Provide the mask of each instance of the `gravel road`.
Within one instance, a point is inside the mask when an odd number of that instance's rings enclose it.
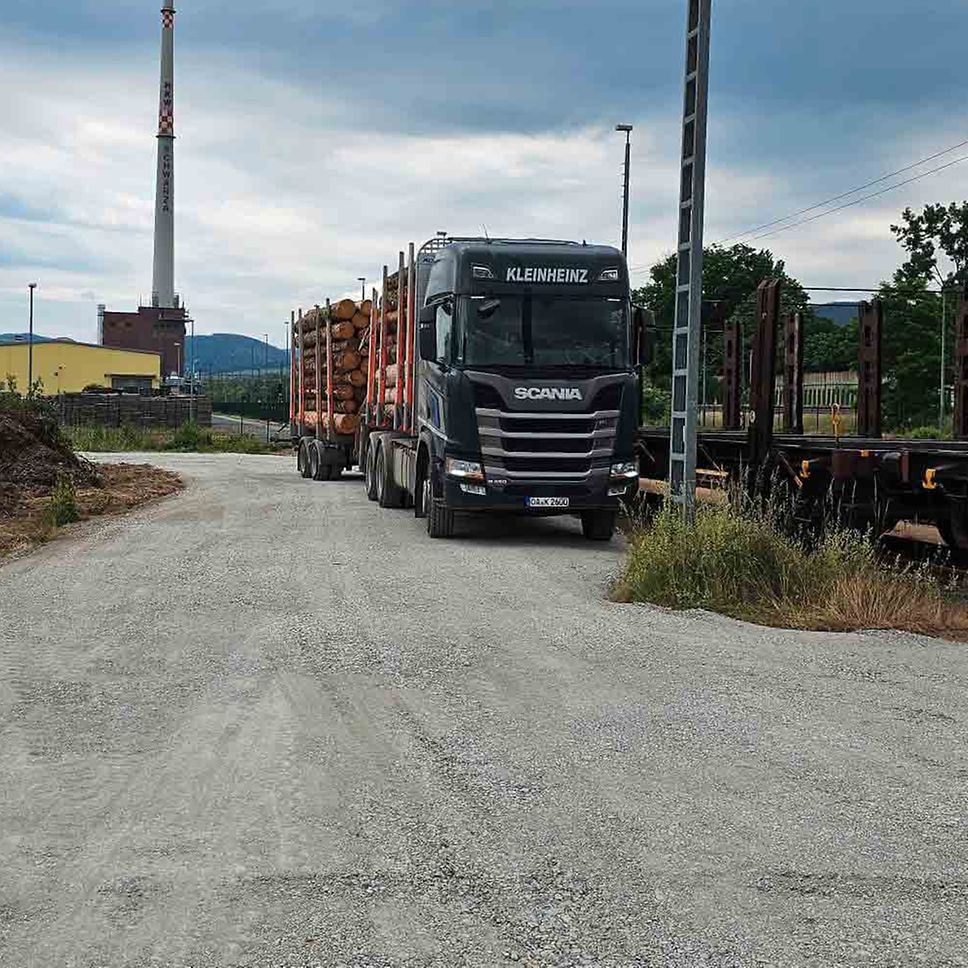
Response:
[[[0,966],[421,966],[968,966],[968,649],[906,635],[837,636],[764,630],[711,616],[609,604],[603,586],[620,565],[620,549],[589,545],[571,520],[475,522],[455,541],[431,542],[410,515],[368,504],[358,480],[319,485],[298,478],[288,457],[144,455],[190,479],[186,493],[129,516],[81,526],[73,536],[0,568]]]

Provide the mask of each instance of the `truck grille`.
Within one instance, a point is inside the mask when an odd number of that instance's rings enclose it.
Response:
[[[607,466],[613,457],[619,416],[619,410],[599,410],[592,413],[516,413],[494,408],[480,408],[476,410],[483,461],[487,475],[504,477],[511,481],[522,479],[557,481],[581,481],[589,476],[593,467]]]

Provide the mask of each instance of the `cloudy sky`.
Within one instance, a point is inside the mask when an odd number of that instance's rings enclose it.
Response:
[[[440,228],[456,234],[528,235],[616,242],[619,234],[622,144],[614,123],[634,123],[630,261],[640,282],[653,262],[671,249],[676,231],[676,172],[685,0],[183,0],[176,25],[176,281],[203,332],[241,332],[282,342],[288,310],[356,290],[358,275],[373,279],[409,240],[421,242]],[[150,291],[159,26],[158,0],[1,0],[0,83],[0,332],[26,329],[26,283],[38,281],[37,331],[94,340],[97,303],[128,310]],[[801,209],[968,139],[963,63],[968,21],[967,0],[714,0],[707,240],[718,241]],[[904,206],[968,198],[968,161],[859,206],[753,243],[771,247],[807,286],[869,286],[890,275],[899,259],[888,225]],[[907,177],[968,154],[968,145],[897,178]]]

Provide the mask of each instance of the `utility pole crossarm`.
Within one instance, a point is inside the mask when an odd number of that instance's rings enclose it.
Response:
[[[695,506],[696,450],[696,421],[699,375],[699,358],[702,318],[703,238],[711,0],[687,0],[687,21],[678,231],[676,301],[672,353],[673,367],[669,477],[670,497],[691,515]]]

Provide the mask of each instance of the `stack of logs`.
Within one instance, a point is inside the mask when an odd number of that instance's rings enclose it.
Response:
[[[295,325],[295,342],[302,359],[303,423],[313,428],[317,422],[317,409],[320,431],[326,434],[329,424],[327,403],[328,353],[332,353],[333,420],[332,431],[344,435],[355,434],[360,422],[360,412],[368,398],[367,389],[370,385],[371,415],[382,425],[393,425],[395,408],[405,403],[405,388],[401,384],[398,346],[405,335],[400,325],[400,294],[406,308],[407,278],[402,271],[385,278],[383,304],[375,307],[373,300],[354,301],[348,298],[323,308],[318,307],[300,315]]]
[[[400,341],[400,294],[399,275],[394,275],[387,278],[385,287],[386,319],[386,344],[385,351],[381,350],[379,342],[374,342],[384,359],[385,367],[385,383],[382,389],[382,401],[384,405],[384,421],[391,422],[395,405],[405,403],[400,377],[400,368],[398,356],[398,348]],[[406,297],[406,284],[403,288],[404,300]],[[378,400],[380,400],[378,379],[377,386]]]
[[[332,353],[333,431],[340,434],[354,434],[360,421],[358,413],[366,398],[369,333],[372,305],[370,300],[355,302],[351,299],[344,299],[326,308],[318,307],[300,316],[296,326],[297,346],[301,340],[303,392],[306,410],[303,419],[308,425],[316,425],[318,404],[320,410],[319,425],[323,432],[327,431],[328,417],[327,401],[328,351]],[[327,347],[327,330],[332,344]]]

